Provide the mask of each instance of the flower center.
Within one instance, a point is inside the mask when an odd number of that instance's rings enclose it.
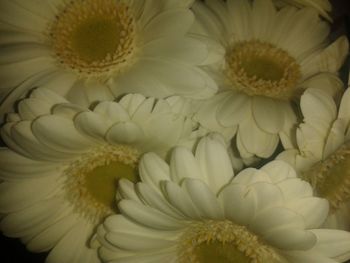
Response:
[[[331,208],[331,212],[335,212],[341,205],[350,200],[350,142],[343,145],[335,152],[327,158],[317,163],[307,171],[303,173],[303,178],[307,181],[311,183],[316,192],[318,196],[325,198],[329,201]]]
[[[246,227],[234,224],[233,222],[227,220],[223,221],[214,221],[211,220],[207,221],[193,223],[190,228],[186,231],[182,237],[181,243],[179,247],[179,263],[210,263],[214,262],[219,263],[234,263],[238,262],[243,263],[270,263],[285,262],[283,260],[273,248],[266,245],[254,234],[249,231]]]
[[[115,196],[119,179],[124,178],[134,182],[138,182],[137,166],[138,160],[140,155],[137,150],[129,146],[121,145],[117,146],[105,146],[97,148],[90,152],[82,156],[77,160],[70,164],[68,168],[65,170],[66,180],[67,197],[73,204],[76,210],[95,223],[98,223],[108,215],[117,211],[115,203]]]
[[[296,86],[301,76],[300,67],[294,58],[290,56],[287,52],[274,46],[274,45],[256,40],[236,42],[226,55],[226,74],[230,83],[234,88],[251,96],[263,96],[283,100],[292,100],[298,93]]]
[[[82,75],[95,76],[99,77],[124,70],[126,66],[132,63],[132,59],[135,49],[135,29],[134,20],[130,13],[127,5],[119,1],[107,0],[72,0],[65,5],[57,16],[50,30],[50,41],[58,59],[61,64],[77,72]]]

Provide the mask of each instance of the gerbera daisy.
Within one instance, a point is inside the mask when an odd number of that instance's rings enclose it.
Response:
[[[96,251],[87,246],[96,227],[108,215],[117,211],[113,201],[119,178],[125,178],[133,182],[140,180],[137,171],[140,156],[145,152],[151,151],[164,158],[171,147],[180,144],[190,147],[194,140],[191,136],[193,126],[191,121],[173,112],[171,106],[163,99],[157,101],[153,98],[146,98],[141,95],[126,95],[118,102],[100,102],[90,111],[79,106],[67,103],[65,99],[46,89],[35,89],[29,98],[19,102],[18,113],[8,114],[7,123],[1,128],[1,136],[9,148],[0,148],[0,179],[4,182],[0,183],[0,212],[2,216],[0,228],[5,235],[21,239],[30,251],[39,252],[51,250],[46,262],[60,263],[65,262],[99,262]]]
[[[188,7],[192,1],[154,0],[141,1],[111,0],[75,0],[71,1],[3,0],[0,5],[0,31],[1,35],[0,68],[1,89],[12,88],[30,78],[36,83],[57,82],[66,87],[55,91],[74,102],[87,92],[93,103],[96,92],[116,96],[127,93],[139,93],[147,96],[162,97],[178,94],[194,98],[203,98],[212,95],[216,90],[216,85],[208,75],[197,67],[207,59],[208,51],[205,44],[186,34],[193,23],[193,15]],[[31,81],[16,88],[7,99],[13,101],[26,91],[32,88],[33,83]]]
[[[204,124],[208,116],[207,112],[213,112],[218,123],[222,126],[237,129],[236,144],[243,158],[255,155],[266,158],[272,154],[281,139],[286,148],[291,143],[284,135],[288,133],[297,121],[292,105],[299,100],[302,91],[308,88],[306,80],[321,72],[327,72],[336,73],[342,64],[348,52],[348,42],[346,37],[341,37],[331,45],[327,47],[327,38],[329,31],[328,23],[320,20],[316,12],[310,8],[297,9],[289,5],[277,11],[271,0],[228,0],[226,1],[206,1],[205,4],[197,2],[192,6],[197,20],[193,31],[197,34],[206,35],[209,39],[218,41],[218,48],[225,49],[225,54],[220,62],[212,65],[208,69],[221,88],[222,92],[204,104],[197,117],[200,122]]]
[[[161,263],[165,262],[178,263],[226,263],[230,262],[251,263],[259,263],[263,262],[278,263],[342,262],[350,258],[350,233],[338,230],[318,229],[328,213],[328,204],[326,200],[312,196],[312,189],[309,184],[296,177],[294,170],[286,163],[279,161],[271,162],[260,170],[250,168],[243,171],[233,178],[233,171],[222,143],[206,138],[201,140],[194,155],[188,149],[176,148],[168,165],[153,154],[146,154],[141,161],[140,174],[142,181],[133,188],[129,183],[122,181],[119,190],[125,199],[119,202],[118,206],[122,214],[110,216],[98,229],[98,236],[103,245],[99,252],[104,262]]]
[[[350,107],[350,90],[348,89],[345,93],[338,108],[333,98],[323,91],[318,89],[310,89],[301,97],[301,108],[304,118],[303,123],[298,127],[297,134],[297,149],[291,149],[280,154],[277,158],[285,160],[294,166],[298,172],[300,177],[310,182],[318,196],[325,198],[330,202],[331,207],[329,216],[326,222],[326,227],[338,228],[350,231]]]

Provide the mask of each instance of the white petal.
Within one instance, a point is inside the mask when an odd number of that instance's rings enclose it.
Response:
[[[221,143],[215,140],[206,137],[201,139],[197,147],[195,157],[197,159],[202,172],[202,176],[207,180],[208,184],[215,194],[216,193],[233,178],[234,173],[232,167],[231,162],[226,149]]]

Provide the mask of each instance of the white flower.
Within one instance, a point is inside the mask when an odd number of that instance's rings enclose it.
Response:
[[[291,129],[297,121],[296,114],[293,107],[298,107],[297,103],[303,90],[308,88],[307,80],[324,71],[323,79],[328,79],[330,73],[336,73],[342,64],[348,52],[348,42],[346,37],[341,37],[327,48],[327,39],[329,31],[329,25],[325,22],[320,20],[316,12],[308,7],[300,10],[290,6],[277,10],[271,0],[257,0],[253,1],[239,0],[228,0],[226,1],[205,1],[206,5],[197,1],[193,6],[197,21],[193,29],[196,34],[201,34],[209,38],[213,50],[225,50],[220,63],[213,63],[208,70],[221,88],[222,92],[207,101],[197,115],[197,119],[204,125],[208,122],[217,122],[217,126],[231,129],[232,133],[236,132],[236,143],[242,157],[248,158],[254,155],[265,158],[271,156],[281,139],[285,148],[291,147],[292,143],[288,135]]]
[[[52,89],[75,103],[86,105],[97,100],[109,100],[127,93],[139,93],[147,96],[162,97],[178,94],[193,98],[205,98],[216,92],[216,85],[206,73],[197,67],[207,59],[208,51],[205,43],[190,37],[187,33],[193,22],[193,14],[189,9],[190,1],[154,0],[141,1],[137,0],[80,0],[66,1],[6,0],[2,1],[0,13],[1,33],[0,79],[2,80],[2,88],[12,88],[21,83],[10,95],[8,100],[13,101],[35,85],[42,85],[49,82],[57,84]]]
[[[294,5],[298,7],[305,7],[305,6],[314,8],[317,12],[325,18],[330,21],[332,21],[332,19],[329,15],[332,9],[332,5],[330,4],[329,0],[280,0],[278,1],[284,2],[288,4]]]
[[[126,178],[134,182],[138,180],[137,168],[140,156],[145,152],[153,151],[164,158],[171,147],[180,144],[191,146],[195,141],[191,136],[193,128],[192,121],[174,113],[170,105],[163,99],[146,98],[141,95],[126,95],[117,102],[101,102],[94,106],[92,111],[70,103],[46,89],[35,89],[29,98],[21,101],[18,106],[18,113],[12,113],[7,116],[7,123],[1,128],[1,136],[9,148],[0,148],[0,179],[4,182],[0,183],[0,212],[2,216],[0,228],[5,235],[20,238],[31,251],[40,252],[52,249],[47,259],[48,263],[77,262],[99,262],[95,248],[89,248],[87,244],[94,233],[95,227],[108,215],[115,212],[114,198],[117,181],[121,178]]]
[[[176,148],[168,165],[153,154],[147,154],[142,158],[140,166],[140,176],[142,181],[133,187],[123,180],[119,189],[124,200],[120,201],[118,206],[123,215],[111,215],[98,229],[98,236],[103,245],[99,252],[104,262],[128,262],[139,263],[144,262],[161,263],[168,262],[175,263],[244,262],[295,263],[326,262],[342,262],[350,257],[350,233],[337,230],[317,229],[326,217],[328,210],[328,204],[326,200],[312,196],[312,189],[309,184],[296,177],[294,170],[284,162],[276,161],[268,164],[259,170],[250,168],[243,171],[233,178],[233,171],[224,147],[220,142],[206,138],[200,141],[194,156],[188,149]]]
[[[303,123],[299,125],[296,133],[297,143],[296,149],[291,149],[281,153],[277,158],[285,160],[295,167],[298,172],[300,177],[310,182],[314,188],[317,195],[329,200],[331,207],[330,214],[325,225],[328,227],[350,230],[350,122],[350,91],[349,89],[344,93],[339,108],[331,95],[320,89],[313,88],[306,91],[301,98],[301,108],[303,116]]]

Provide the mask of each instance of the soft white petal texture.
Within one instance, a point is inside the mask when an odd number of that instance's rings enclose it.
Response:
[[[341,81],[334,85],[337,73],[344,62],[348,52],[348,41],[345,36],[340,36],[337,40],[330,44],[329,38],[330,26],[318,16],[319,11],[326,15],[324,6],[331,7],[319,1],[285,0],[304,8],[299,9],[287,4],[278,9],[275,4],[282,1],[266,1],[254,0],[250,1],[236,0],[222,2],[208,1],[195,3],[192,7],[196,20],[192,32],[218,43],[227,52],[220,60],[207,66],[206,70],[218,83],[221,94],[227,94],[222,98],[218,98],[220,94],[206,101],[195,117],[206,127],[213,127],[215,131],[226,134],[225,128],[230,127],[232,132],[236,137],[233,142],[242,158],[262,157],[267,158],[272,155],[280,141],[285,149],[296,148],[295,130],[298,123],[299,100],[303,92],[318,85],[322,85],[319,89],[327,92],[341,92]],[[243,66],[255,56],[246,51],[238,52],[252,43],[259,45],[263,43],[286,53],[300,71],[300,76],[282,88],[273,89],[282,91],[277,95],[271,95],[270,90],[277,81],[267,79],[251,72]],[[307,103],[304,98],[302,107],[307,108],[317,114],[326,118],[334,112],[329,112],[329,107],[324,108],[316,107],[317,102]],[[265,48],[261,47],[261,54],[269,55]],[[231,61],[231,54],[236,54],[235,61]],[[242,75],[250,79],[244,82]],[[238,70],[231,64],[237,65]],[[272,83],[263,85],[269,81]],[[323,115],[325,110],[328,114]]]
[[[316,243],[318,244],[312,249],[326,256],[334,259],[337,261],[342,262],[349,259],[350,255],[349,249],[350,243],[349,239],[350,237],[350,233],[346,231],[337,230],[321,229],[314,229],[316,230],[311,230],[321,242]]]
[[[104,262],[164,262],[163,260],[177,263],[184,253],[188,257],[198,258],[193,250],[203,243],[215,242],[215,246],[228,242],[232,245],[237,241],[240,246],[235,248],[244,251],[244,247],[256,242],[251,252],[258,253],[261,245],[267,246],[287,260],[294,263],[327,262],[342,262],[350,258],[350,237],[348,232],[335,230],[317,229],[328,215],[328,201],[313,196],[311,185],[298,178],[290,166],[282,161],[275,161],[267,164],[261,170],[250,168],[244,170],[228,182],[211,179],[218,176],[226,162],[217,159],[227,159],[229,154],[222,151],[225,146],[221,136],[206,136],[199,141],[194,155],[190,151],[180,147],[175,148],[170,157],[169,165],[151,153],[146,154],[141,160],[142,165],[140,171],[141,182],[134,189],[129,183],[127,199],[119,201],[119,208],[122,214],[108,217],[98,229],[97,238],[101,243],[100,256]],[[226,176],[231,175],[232,170],[226,169]],[[214,252],[208,246],[208,253]],[[251,235],[248,240],[244,235]],[[199,172],[205,169],[205,173]]]
[[[119,60],[106,63],[99,58],[92,61],[84,61],[79,52],[70,47],[71,39],[67,36],[55,37],[61,29],[55,29],[55,25],[68,22],[73,33],[81,21],[97,14],[96,8],[92,10],[90,2],[84,8],[84,15],[79,14],[80,3],[75,4],[77,10],[73,16],[80,16],[81,20],[75,20],[75,17],[67,18],[62,12],[69,13],[72,9],[69,3],[55,0],[42,4],[36,0],[24,1],[11,1],[5,0],[1,5],[0,17],[2,37],[0,43],[2,47],[0,54],[0,77],[2,84],[1,98],[9,94],[0,110],[1,115],[11,107],[12,103],[24,95],[35,86],[50,82],[55,82],[50,89],[64,96],[69,100],[80,105],[87,107],[97,102],[108,100],[112,100],[122,94],[136,92],[157,97],[162,97],[177,94],[184,94],[197,99],[211,96],[216,90],[216,84],[199,66],[209,63],[207,58],[212,56],[207,44],[197,38],[190,36],[189,30],[194,21],[193,13],[188,9],[193,1],[185,1],[179,2],[171,0],[160,3],[154,0],[146,1],[136,1],[122,2],[128,9],[127,13],[121,16],[131,16],[133,20],[130,41],[115,51],[113,56],[117,56]],[[134,45],[129,57],[123,57],[126,50],[121,50],[129,45]],[[69,55],[63,55],[61,51],[57,50],[57,46],[63,46]],[[114,81],[121,84],[122,88],[115,92]],[[93,47],[100,48],[100,44],[97,40]],[[80,62],[69,58],[79,56]],[[135,79],[144,79],[136,85]],[[159,87],[152,87],[151,83],[157,83]],[[102,7],[99,12],[105,13]],[[188,86],[184,80],[188,79]],[[56,84],[61,82],[61,87]]]
[[[86,176],[96,168],[109,164],[114,154],[126,160],[126,165],[130,165],[142,173],[140,179],[146,178],[144,183],[135,184],[125,178],[118,181],[115,198],[117,202],[124,198],[120,203],[120,210],[129,212],[136,217],[142,212],[145,216],[147,226],[162,221],[165,229],[175,229],[186,224],[176,218],[183,218],[184,212],[169,203],[168,199],[163,197],[160,186],[171,179],[169,167],[162,158],[167,156],[173,146],[180,144],[192,149],[197,142],[196,135],[191,135],[199,125],[185,116],[189,115],[185,109],[180,115],[166,100],[150,98],[137,94],[130,94],[114,102],[99,102],[90,109],[76,104],[69,103],[61,96],[42,88],[37,88],[19,103],[18,111],[10,115],[1,130],[3,140],[8,148],[0,148],[0,230],[7,236],[18,238],[33,252],[50,252],[46,261],[54,263],[73,262],[101,263],[96,251],[101,245],[94,235],[99,222],[103,221],[112,211],[95,196],[94,190],[85,184]],[[124,243],[128,240],[132,240],[134,236],[126,234],[114,234],[107,237],[111,240]],[[145,238],[139,239],[139,245],[145,244],[146,240],[153,240],[153,247],[162,243],[162,238]],[[202,212],[215,215],[215,209],[220,209],[216,201],[215,193],[211,195],[214,206],[214,212],[210,210]],[[170,258],[165,251],[159,251],[159,259]],[[153,216],[152,211],[161,210],[158,216]],[[123,259],[134,261],[134,257],[125,258],[122,254]],[[123,205],[125,201],[132,202],[132,205]],[[168,219],[175,218],[172,223],[168,225]],[[145,154],[144,159],[139,162],[139,158]],[[150,212],[147,206],[154,206]],[[145,149],[152,152],[146,154]],[[177,131],[170,135],[172,130]],[[203,189],[199,188],[200,194]]]
[[[219,192],[220,188],[229,182],[232,178],[234,174],[229,157],[227,155],[226,147],[219,142],[215,140],[208,138],[203,138],[199,143],[197,147],[195,157],[200,165],[202,177],[206,178],[207,181],[214,193]],[[215,173],[219,176],[214,177],[210,176]]]

